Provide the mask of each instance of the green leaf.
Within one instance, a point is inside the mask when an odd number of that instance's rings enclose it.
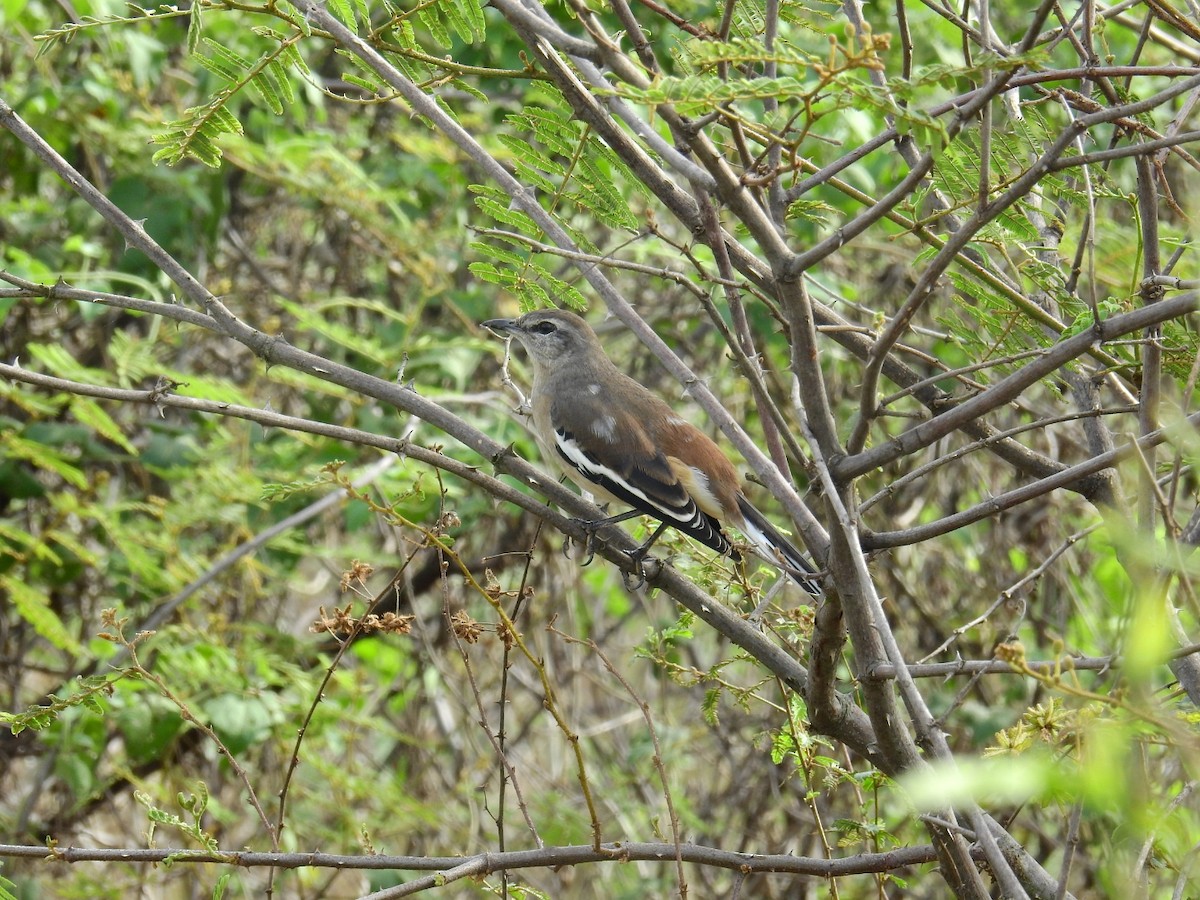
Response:
[[[290,65],[303,75],[309,75],[310,69],[297,48],[294,44],[286,44],[281,47],[281,57],[287,65]]]
[[[89,655],[86,650],[70,633],[63,622],[51,607],[49,597],[18,579],[6,574],[0,577],[0,587],[7,591],[13,606],[21,617],[41,636],[57,648],[66,652],[78,659],[86,659]]]
[[[71,412],[78,422],[87,426],[103,437],[118,445],[132,456],[138,456],[138,451],[125,436],[117,424],[94,399],[78,395],[72,398]]]
[[[221,152],[205,133],[201,131],[194,134],[187,146],[187,152],[200,162],[212,168],[220,168]]]
[[[190,5],[187,38],[187,52],[194,56],[200,43],[203,28],[202,15],[204,8],[204,4],[200,2],[194,2]]]
[[[424,28],[430,33],[432,40],[442,48],[449,49],[453,44],[450,34],[443,23],[439,8],[434,5],[420,8],[416,15],[416,20],[420,27]]]
[[[198,53],[195,58],[197,63],[221,79],[228,82],[238,82],[242,76],[242,72],[235,66],[230,65],[224,58],[206,56]]]
[[[221,59],[230,67],[239,73],[249,71],[252,67],[251,62],[228,47],[208,38],[202,38],[204,45],[210,49],[214,55],[213,59]],[[239,75],[230,80],[239,80]]]
[[[264,71],[264,77],[269,78],[278,95],[289,104],[294,103],[296,98],[293,86],[284,64],[281,60],[286,57],[281,48],[279,56],[268,59]]]
[[[212,107],[210,118],[213,128],[219,132],[243,135],[243,127],[239,120],[229,112],[225,105]]]
[[[460,3],[455,0],[439,4],[437,8],[441,10],[459,38],[465,43],[477,43],[483,40],[483,20],[481,11],[477,5],[469,0]]]
[[[476,204],[480,210],[502,224],[507,225],[525,234],[540,238],[542,231],[527,214],[511,206],[511,199],[498,189],[485,185],[471,185],[469,190],[477,195]]]
[[[284,108],[282,98],[276,84],[265,72],[251,79],[250,84],[275,115],[282,115]]]
[[[104,369],[89,367],[80,364],[62,344],[28,343],[25,348],[31,357],[42,365],[47,372],[65,379],[103,386],[111,386],[113,382],[110,373]]]
[[[164,697],[144,691],[137,691],[130,696],[126,693],[130,702],[123,705],[114,713],[114,720],[123,737],[127,751],[133,764],[138,765],[158,759],[184,727],[184,721],[177,707]]]
[[[357,30],[357,25],[352,8],[347,0],[328,0],[327,5],[330,13],[351,30]]]
[[[270,733],[271,729],[278,720],[278,708],[276,703],[265,696],[248,696],[233,694],[224,694],[203,703],[205,715],[232,754],[238,754],[251,746],[262,742]]]
[[[65,457],[55,448],[39,442],[28,440],[13,433],[4,435],[7,454],[11,458],[24,459],[43,471],[52,472],[80,490],[87,489],[88,480],[84,472]]]
[[[723,691],[719,685],[706,690],[701,710],[703,718],[709,726],[714,728],[719,727],[720,723],[719,714],[719,701]]]
[[[771,750],[771,760],[776,765],[781,764],[788,755],[794,753],[796,749],[794,741],[791,734],[786,731],[778,731],[773,736]]]

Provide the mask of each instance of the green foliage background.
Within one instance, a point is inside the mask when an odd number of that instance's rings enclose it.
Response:
[[[284,820],[278,850],[442,856],[531,846],[530,821],[546,845],[591,842],[590,796],[609,840],[671,840],[671,808],[684,839],[729,850],[836,857],[920,844],[926,832],[906,793],[862,759],[809,728],[803,700],[661,593],[627,593],[614,569],[564,559],[560,536],[466,482],[402,456],[343,501],[230,561],[240,548],[368,469],[378,450],[233,419],[0,382],[0,649],[5,722],[0,839],[14,844],[273,849],[264,825]],[[288,3],[214,3],[141,10],[111,2],[76,4],[73,24],[54,3],[0,2],[0,94],[29,125],[253,327],[352,368],[409,385],[532,460],[538,454],[500,385],[501,346],[476,323],[532,306],[599,306],[571,262],[545,250],[546,235],[460,148],[407,109],[378,77]],[[1141,879],[1152,893],[1187,878],[1200,827],[1193,801],[1195,709],[1167,689],[1166,657],[1181,644],[1163,625],[1160,574],[1175,571],[1184,633],[1196,635],[1190,570],[1165,524],[1149,537],[1119,514],[1064,491],[881,557],[872,572],[907,659],[986,659],[1011,635],[1030,659],[1126,655],[1126,670],[921,683],[964,760],[962,795],[985,796],[1006,771],[1020,789],[992,800],[1033,854],[1056,873],[1075,826],[1079,848],[1072,883],[1079,896],[1114,896]],[[997,58],[962,52],[962,31],[926,6],[904,4],[919,42],[904,78],[889,11],[867,6],[875,44],[851,39],[836,5],[782,3],[780,45],[767,51],[757,4],[734,4],[727,40],[711,41],[723,8],[686,1],[673,13],[708,30],[701,36],[647,15],[663,70],[641,88],[614,77],[604,95],[702,117],[722,106],[725,149],[738,125],[757,154],[765,134],[781,138],[790,186],[894,125],[939,155],[931,176],[888,215],[810,272],[812,293],[863,330],[881,326],[943,243],[945,218],[972,214],[985,158],[975,131],[952,137],[935,109],[998,70]],[[757,436],[760,413],[698,297],[720,299],[713,251],[660,205],[642,177],[578,116],[496,9],[458,0],[375,7],[348,1],[329,5],[523,182],[585,252],[619,261],[608,273],[621,292]],[[993,384],[1066,335],[1138,305],[1142,257],[1136,171],[1125,163],[1049,174],[973,238],[916,324],[911,363],[959,397]],[[313,375],[263,362],[223,337],[127,309],[0,295],[0,359],[61,378],[118,389],[174,383],[178,394],[278,412],[432,446],[473,467],[487,463],[440,431]],[[26,280],[176,303],[175,286],[6,131],[0,138],[0,268]],[[261,894],[267,875],[231,866],[4,863],[15,896],[122,897]],[[876,533],[930,523],[1026,481],[995,455],[979,453],[907,483],[898,479],[929,460],[916,455],[860,479],[863,528]],[[899,153],[872,154],[786,204],[789,243],[816,246],[909,173]],[[626,898],[678,894],[681,878],[670,863],[531,870],[455,884],[456,896],[527,890],[550,896]],[[997,121],[986,156],[993,189],[1009,186],[1070,120],[1061,97],[1023,87],[1023,116]],[[1071,408],[1063,381],[1049,377],[994,419],[1040,452],[1072,465],[1091,453],[1077,431],[1043,424]],[[670,535],[661,549],[718,600],[749,615],[774,576],[763,569],[741,587],[730,564]],[[1170,156],[1158,234],[1181,280],[1198,276],[1189,242],[1196,173]],[[774,399],[789,412],[788,344],[769,290],[741,279]],[[357,896],[414,874],[296,869],[273,874],[279,896]],[[1163,326],[1168,422],[1192,412],[1197,344],[1188,319]],[[309,625],[348,602],[361,615],[379,593],[383,610],[415,615],[412,632],[366,635],[343,646]],[[937,896],[931,865],[902,871],[829,880],[820,890],[839,896]],[[861,363],[831,336],[820,359],[842,438],[855,426]],[[1195,434],[1183,429],[1157,463],[1179,524],[1193,509]],[[805,597],[770,594],[768,628],[801,660],[814,619]],[[627,335],[608,327],[605,341],[641,381],[674,400],[681,390]],[[869,439],[879,446],[927,413],[912,396],[896,396]],[[1108,343],[1087,361],[1137,381],[1141,346]],[[728,895],[738,873],[699,865],[685,869],[693,896]],[[1107,59],[1129,58],[1138,33],[1109,20],[1093,34]],[[1069,68],[1076,54],[1067,41],[1030,51],[1031,69]],[[505,787],[493,743],[499,712],[520,795]],[[512,614],[530,654],[506,645],[492,599]],[[790,877],[756,876],[753,896],[794,896]],[[1066,545],[1028,589],[956,634]],[[1164,131],[1175,109],[1165,103],[1129,125]],[[1019,35],[1025,11],[997,9],[996,30]],[[1174,82],[1150,73],[1125,90],[1146,97]],[[1138,63],[1150,68],[1180,61],[1151,41]],[[1141,472],[1132,460],[1117,475],[1132,497]],[[588,5],[611,32],[621,27],[608,6]],[[933,803],[958,796],[942,771]],[[582,787],[571,736],[578,735],[588,784]],[[968,384],[945,373],[981,362]],[[1051,262],[1042,242],[1052,230],[1062,239]],[[376,574],[343,579],[359,560]],[[754,245],[733,214],[725,226]],[[574,34],[577,15],[553,11]],[[160,611],[152,636],[134,637]]]

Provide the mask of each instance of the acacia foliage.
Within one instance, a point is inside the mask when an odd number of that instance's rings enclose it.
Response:
[[[1198,826],[1193,794],[1196,603],[1189,559],[1195,539],[1195,254],[1189,244],[1200,43],[1186,12],[1161,3],[1010,9],[731,2],[723,6],[435,1],[406,6],[347,2],[80,8],[74,22],[40,2],[5,5],[0,150],[3,352],[0,560],[5,722],[1,823],[8,842],[193,848],[392,853],[417,858],[535,848],[531,858],[460,889],[559,896],[786,895],[827,856],[845,863],[821,891],[964,896],[1188,890]],[[827,574],[822,605],[673,537],[659,546],[677,565],[637,593],[622,589],[617,537],[586,570],[557,552],[575,525],[542,502],[587,511],[520,461],[538,457],[500,380],[528,376],[476,323],[494,315],[549,304],[592,310],[614,355],[645,383],[714,423],[759,482],[755,498],[793,528]],[[164,896],[197,878],[191,865],[152,871],[102,853],[89,869],[14,863],[11,877],[59,894]],[[212,890],[340,895],[417,880],[413,873],[205,867]],[[660,861],[556,868],[559,845],[661,840]],[[782,875],[745,869],[707,849],[777,855]]]

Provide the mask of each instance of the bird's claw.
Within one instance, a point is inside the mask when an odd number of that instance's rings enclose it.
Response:
[[[646,586],[647,578],[643,565],[649,555],[649,551],[653,538],[644,545],[627,553],[633,566],[632,572],[623,572],[623,581],[627,589],[634,591]],[[614,522],[610,519],[598,521],[578,518],[572,520],[584,533],[582,544],[584,555],[580,565],[585,567],[593,561],[596,549],[596,537],[598,530]],[[571,537],[564,544],[564,555],[569,556]],[[631,577],[637,578],[631,584]]]
[[[595,536],[594,532],[588,532],[583,545],[584,557],[579,564],[583,567],[590,565],[594,558],[595,554]]]
[[[585,536],[581,544],[585,556],[579,564],[584,567],[588,566],[593,561],[595,554],[595,539],[597,531],[604,523],[578,518],[573,520],[584,532]],[[569,550],[572,540],[569,536],[564,545],[564,555],[569,556]]]
[[[634,573],[622,571],[622,577],[623,583],[626,589],[632,592],[637,591],[646,585],[646,577],[643,569],[638,565]],[[636,574],[636,580],[631,583],[631,579]]]
[[[627,553],[633,566],[632,572],[622,572],[623,582],[627,590],[634,591],[638,590],[646,585],[647,579],[644,563],[648,555],[647,548],[641,547]],[[631,584],[630,580],[631,576],[636,576],[636,580]]]

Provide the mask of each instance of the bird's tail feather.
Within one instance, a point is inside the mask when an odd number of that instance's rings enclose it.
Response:
[[[813,576],[818,572],[811,562],[760,512],[743,496],[738,496],[737,502],[744,521],[743,531],[756,550],[767,559],[780,565],[799,586],[814,596],[822,596],[823,591]]]

